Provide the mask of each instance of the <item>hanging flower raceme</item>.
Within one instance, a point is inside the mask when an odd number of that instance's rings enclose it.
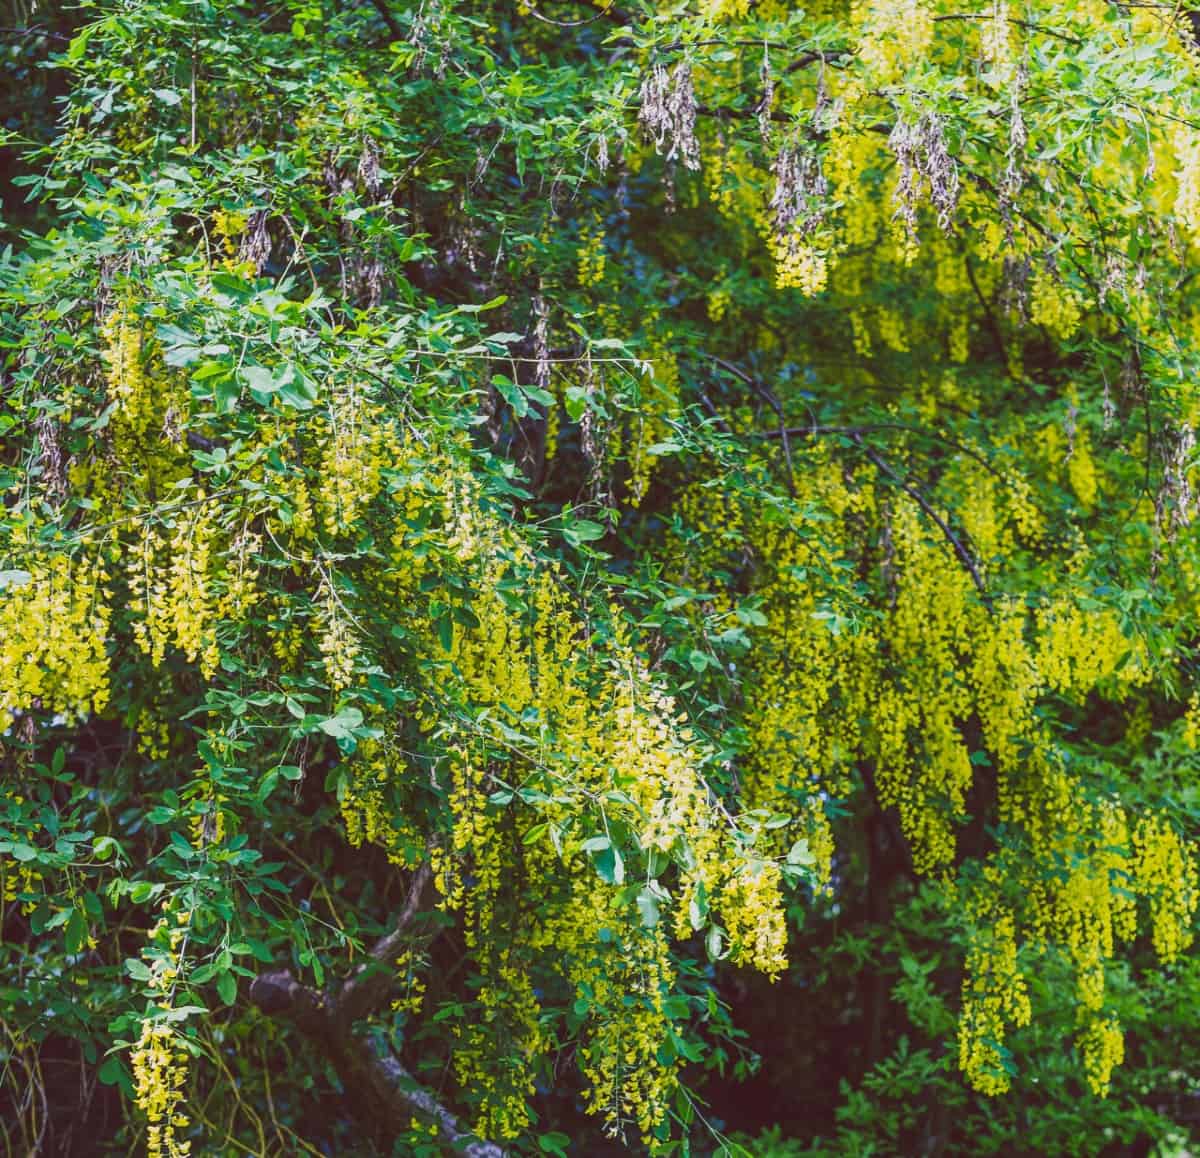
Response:
[[[147,1155],[151,1158],[184,1158],[191,1153],[191,1143],[180,1136],[189,1127],[190,1119],[183,1108],[188,1070],[188,1055],[179,1045],[175,1033],[169,1024],[151,1019],[143,1022],[140,1036],[131,1054],[135,1102],[147,1121]]]
[[[110,615],[107,569],[101,560],[85,556],[77,558],[32,547],[15,555],[18,566],[0,573],[0,734],[10,727],[18,713],[38,709],[78,718],[103,708],[109,697],[109,660],[106,652]]]

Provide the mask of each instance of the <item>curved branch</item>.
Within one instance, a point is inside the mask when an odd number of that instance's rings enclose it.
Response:
[[[456,1115],[420,1084],[392,1052],[379,1053],[369,1038],[353,1033],[354,1022],[367,1014],[386,996],[391,978],[384,967],[412,935],[408,928],[420,911],[422,897],[433,876],[428,861],[415,872],[406,902],[393,930],[380,940],[371,951],[371,960],[359,967],[334,996],[302,984],[287,968],[261,974],[250,984],[249,999],[267,1016],[290,1018],[331,1060],[343,1088],[362,1118],[394,1136],[409,1128],[414,1116],[435,1126],[446,1148],[469,1158],[505,1158],[506,1152],[498,1144],[478,1138],[462,1125]]]
[[[406,941],[410,939],[408,928],[420,909],[424,893],[432,879],[432,870],[428,861],[419,867],[414,875],[406,902],[392,931],[381,939],[371,950],[370,957],[343,985],[338,1000],[339,1013],[348,1023],[358,1020],[372,1011],[384,997],[393,979],[388,968]]]
[[[403,38],[403,32],[395,16],[391,11],[386,0],[372,0],[372,4],[387,28],[390,36],[394,40],[399,40]]]
[[[905,423],[895,422],[872,422],[854,425],[832,425],[818,424],[800,427],[787,427],[786,434],[794,438],[833,436],[843,436],[851,438],[861,435],[892,430],[909,433],[944,445],[972,459],[994,476],[1003,481],[1004,476],[984,455],[959,441],[937,431]],[[752,433],[754,437],[770,440],[781,436],[781,430],[763,430]]]
[[[877,469],[915,501],[923,512],[938,528],[954,550],[960,561],[968,573],[986,605],[990,606],[991,597],[974,558],[944,519],[940,516],[921,492],[906,481],[872,448],[862,441],[861,437],[856,435],[851,437]]]

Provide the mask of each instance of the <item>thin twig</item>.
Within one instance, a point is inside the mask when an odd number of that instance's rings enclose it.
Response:
[[[931,521],[937,526],[954,550],[986,604],[990,604],[990,596],[975,560],[948,524],[936,511],[921,492],[906,481],[871,447],[858,436],[852,436],[852,440],[861,448],[868,459],[876,466],[879,471],[912,498]]]
[[[777,434],[781,442],[787,469],[786,483],[790,494],[794,497],[794,471],[789,434],[784,411],[778,398],[771,389],[735,364],[719,356],[713,356],[714,362],[749,386],[768,402],[776,414],[779,423]]]
[[[890,430],[906,432],[941,443],[973,459],[997,478],[1003,480],[1003,475],[985,456],[962,443],[938,432],[899,422],[879,422],[856,425],[816,425],[786,428],[786,435],[798,438],[809,437],[842,436],[850,437]],[[765,430],[754,433],[754,437],[769,439],[780,437],[780,430]]]
[[[350,1022],[367,1015],[385,992],[392,979],[386,970],[391,966],[401,947],[412,936],[409,927],[420,910],[424,893],[432,879],[432,866],[427,860],[417,869],[410,886],[408,897],[392,931],[378,941],[370,953],[370,960],[362,965],[343,985],[338,1000],[340,1012]]]

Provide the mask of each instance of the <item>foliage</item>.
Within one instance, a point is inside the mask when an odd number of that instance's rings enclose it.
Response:
[[[0,947],[8,1146],[62,1152],[238,1153],[714,1153],[1096,1153],[1108,1145],[1184,1145],[1197,1076],[1185,1068],[1200,1009],[1193,957],[1198,756],[1196,462],[1200,113],[1192,23],[1176,6],[938,1],[591,5],[104,0],[41,24],[20,10],[7,95],[44,73],[66,94],[57,120],[32,107],[9,122],[8,246],[0,257],[0,741]]]

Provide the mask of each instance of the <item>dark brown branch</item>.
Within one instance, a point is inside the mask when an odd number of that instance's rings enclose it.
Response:
[[[852,49],[826,51],[812,50],[805,52],[789,63],[783,71],[785,75],[791,74],[809,67],[813,64],[819,62],[823,65],[827,63],[832,63],[853,55]]]
[[[575,20],[560,20],[543,15],[534,6],[528,9],[529,14],[541,22],[559,28],[569,29],[583,27],[602,19],[614,19],[613,4],[609,3],[591,16]],[[629,20],[622,20],[621,23],[628,24]]]
[[[701,391],[697,392],[701,402],[711,418],[714,425],[726,435],[733,435],[733,430],[721,415],[715,405],[705,392]]]
[[[377,1054],[369,1039],[352,1034],[350,1021],[340,1014],[336,1001],[300,983],[288,970],[281,970],[259,975],[251,985],[250,998],[266,1015],[288,1017],[324,1052],[335,1068],[346,1094],[357,1106],[362,1118],[394,1136],[410,1128],[413,1115],[435,1124],[444,1144],[469,1158],[504,1158],[505,1151],[495,1143],[479,1140],[462,1127],[455,1115],[424,1088],[394,1056]]]
[[[186,441],[189,448],[211,453],[217,445],[214,441],[194,431],[188,431],[186,435]]]
[[[813,425],[801,427],[788,427],[784,433],[779,430],[767,430],[755,432],[754,437],[769,439],[779,438],[782,432],[793,438],[840,436],[851,438],[861,435],[893,430],[910,433],[947,446],[973,459],[998,479],[1004,479],[1003,474],[983,455],[962,443],[938,432],[899,422],[878,422],[855,425]]]
[[[1007,366],[1008,362],[1005,340],[991,304],[983,292],[975,273],[974,267],[968,255],[964,254],[964,262],[969,282],[975,295],[981,306],[994,342],[999,359]]]
[[[753,389],[771,406],[778,420],[777,434],[781,442],[787,469],[786,480],[789,493],[794,497],[794,470],[789,433],[783,408],[778,398],[771,389],[735,364],[715,355],[712,360],[719,366]]]
[[[41,37],[56,40],[68,44],[72,38],[67,35],[51,31],[38,24],[24,27],[16,26],[0,26],[0,35],[14,37]]]
[[[936,511],[922,493],[904,479],[871,447],[858,436],[851,437],[880,472],[913,499],[929,519],[935,524],[952,547],[986,604],[990,604],[990,596],[975,560],[949,525]]]
[[[701,104],[696,109],[698,115],[709,116],[721,119],[727,118],[744,119],[758,119],[759,113],[755,107],[737,108],[730,106],[712,106]],[[772,112],[769,117],[770,121],[786,124],[795,124],[797,119],[791,115],[781,112]]]
[[[462,1126],[455,1114],[424,1088],[392,1053],[379,1054],[369,1039],[353,1033],[354,1022],[369,1013],[385,997],[391,979],[384,968],[411,936],[410,927],[420,911],[422,899],[432,875],[428,862],[415,872],[407,899],[394,928],[371,950],[371,960],[354,972],[335,997],[303,984],[287,969],[260,974],[250,986],[250,999],[265,1015],[288,1018],[317,1045],[331,1061],[345,1091],[363,1120],[394,1136],[409,1128],[414,1115],[436,1127],[445,1148],[470,1158],[506,1158],[501,1146],[478,1138]]]
[[[1080,45],[1084,43],[1083,39],[1075,35],[1043,24],[1015,18],[1008,18],[1008,23],[1026,30],[1040,32],[1048,36],[1076,45]],[[952,13],[936,15],[932,18],[935,22],[954,21],[976,21],[991,20],[995,17],[988,13]]]
[[[419,867],[414,875],[406,902],[393,930],[379,941],[371,950],[370,960],[362,965],[343,985],[338,1001],[340,1015],[350,1023],[370,1013],[385,996],[393,978],[390,968],[403,945],[412,937],[408,928],[420,910],[424,894],[432,878],[431,865],[427,862]]]
[[[403,39],[403,32],[395,16],[391,11],[386,0],[372,0],[372,4],[387,27],[390,35],[395,40]]]

